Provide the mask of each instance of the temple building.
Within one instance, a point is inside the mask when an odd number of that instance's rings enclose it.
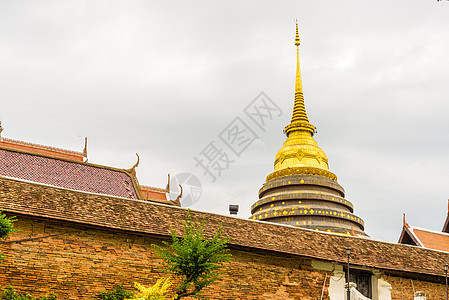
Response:
[[[212,237],[219,227],[224,237],[229,239],[228,248],[233,257],[219,275],[219,279],[203,290],[203,296],[210,299],[309,300],[350,300],[370,300],[427,299],[446,299],[448,293],[446,265],[449,261],[449,212],[441,234],[412,227],[405,222],[400,243],[386,242],[366,237],[362,220],[353,214],[353,205],[344,198],[344,190],[337,182],[336,176],[329,171],[327,157],[313,138],[315,127],[309,123],[304,104],[299,66],[299,55],[297,50],[296,92],[292,121],[285,129],[288,138],[275,158],[275,168],[260,191],[260,200],[253,205],[251,220],[179,207],[179,201],[170,201],[167,196],[170,186],[164,189],[139,185],[135,170],[139,162],[128,170],[93,164],[87,161],[87,142],[82,152],[61,149],[4,138],[0,122],[0,215],[15,218],[13,233],[5,239],[0,239],[0,289],[9,285],[21,293],[31,293],[37,297],[54,294],[60,299],[98,299],[98,295],[120,285],[127,290],[132,290],[135,281],[151,287],[158,279],[170,275],[152,245],[162,246],[176,232],[179,236],[185,232],[185,219],[203,224],[205,237]],[[172,296],[176,291],[174,285],[167,296]],[[438,237],[438,247],[432,242]],[[295,44],[299,46],[298,31]]]
[[[123,169],[89,163],[87,159],[87,138],[82,152],[64,149],[21,141],[4,137],[1,135],[3,128],[0,120],[0,177],[5,177],[78,191],[131,199],[142,200],[171,205],[179,205],[179,199],[172,201],[168,198],[169,190],[169,178],[166,188],[151,187],[139,184],[135,170],[138,165],[139,161],[129,169]]]
[[[398,243],[421,247],[429,249],[437,250],[442,251],[449,252],[449,200],[448,203],[448,213],[441,232],[436,231],[409,225],[406,221],[404,213],[403,218],[403,222],[402,231]]]
[[[267,176],[265,183],[259,192],[259,200],[251,206],[252,219],[296,226],[309,229],[344,234],[367,236],[364,230],[364,221],[353,213],[353,206],[351,202],[345,199],[345,190],[337,183],[337,176],[329,171],[327,156],[323,150],[319,148],[313,136],[316,131],[315,127],[310,123],[306,112],[303,93],[299,61],[299,49],[300,41],[298,31],[298,27],[296,23],[296,33],[295,44],[297,48],[296,83],[293,113],[290,124],[285,127],[284,132],[287,138],[282,147],[276,155],[274,166],[274,172]]]

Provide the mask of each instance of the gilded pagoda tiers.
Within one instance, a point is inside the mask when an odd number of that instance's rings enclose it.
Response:
[[[297,50],[296,81],[293,113],[290,124],[285,127],[284,131],[287,137],[282,147],[276,155],[274,165],[274,172],[267,176],[266,182],[259,192],[259,200],[251,206],[252,219],[296,226],[315,230],[345,234],[360,235],[366,236],[363,220],[353,213],[353,204],[345,199],[345,190],[337,183],[337,176],[329,171],[328,160],[324,151],[319,147],[313,136],[316,132],[315,128],[309,121],[305,107],[299,61],[299,49],[300,41],[298,31],[298,27],[296,23],[296,32],[295,43]]]

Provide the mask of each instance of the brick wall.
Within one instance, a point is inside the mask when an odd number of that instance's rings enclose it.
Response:
[[[162,261],[155,256],[151,244],[161,244],[161,239],[153,236],[145,236],[85,227],[69,223],[35,219],[20,215],[15,225],[19,231],[13,234],[8,240],[28,239],[32,237],[52,235],[56,236],[16,243],[2,244],[0,250],[5,253],[5,261],[0,266],[0,282],[2,286],[10,285],[18,290],[28,292],[34,295],[42,295],[52,292],[57,293],[59,299],[91,299],[105,288],[110,288],[116,284],[121,284],[130,289],[134,280],[146,285],[154,283],[157,279],[165,275],[162,270]],[[310,260],[292,256],[286,258],[281,254],[255,253],[232,249],[233,260],[223,271],[220,279],[206,290],[206,295],[212,299],[319,299],[322,290],[325,276],[325,271],[317,271],[312,268]]]
[[[262,222],[196,211],[192,211],[191,215],[194,220],[205,222],[206,228],[215,229],[221,222],[224,235],[231,238],[230,244],[247,249],[250,248],[305,257],[312,259],[346,263],[346,248],[351,247],[351,264],[363,268],[371,268],[380,270],[412,273],[440,277],[444,275],[441,268],[449,259],[449,253],[413,246],[342,235],[332,234],[266,222]],[[169,236],[171,227],[178,233],[182,232],[181,220],[185,219],[187,210],[179,207],[151,203],[149,202],[81,192],[0,177],[0,210],[14,214],[19,214],[37,217],[49,220],[69,221],[90,226],[94,226],[117,231],[122,230],[130,233],[163,236]],[[205,235],[212,235],[213,231],[205,231]]]
[[[393,300],[413,299],[414,291],[422,291],[426,293],[427,300],[439,300],[446,299],[446,289],[444,284],[426,281],[416,279],[412,279],[408,277],[394,276],[388,276],[388,275],[383,278],[392,285],[392,290],[391,295]]]
[[[44,295],[52,292],[58,294],[58,299],[92,299],[104,289],[108,289],[119,283],[131,290],[134,280],[146,285],[153,284],[158,278],[168,275],[163,273],[163,263],[154,253],[151,244],[161,245],[162,239],[154,236],[131,234],[123,232],[92,228],[64,222],[43,220],[20,215],[15,225],[18,230],[8,240],[19,240],[51,235],[55,236],[16,243],[1,244],[0,249],[5,255],[4,263],[0,265],[0,286],[10,285],[19,291],[28,292],[34,295]],[[221,278],[207,289],[205,295],[212,299],[292,299],[313,300],[320,299],[326,274],[327,278],[324,288],[324,299],[327,299],[330,272],[315,270],[311,265],[311,260],[295,256],[285,256],[280,253],[268,252],[256,252],[232,249],[233,261],[223,269]],[[425,291],[429,300],[445,299],[445,288],[444,284],[398,276],[384,275],[383,279],[392,285],[392,300],[413,299],[414,291]]]
[[[181,233],[181,221],[186,217],[186,210],[178,207],[153,204],[148,202],[79,192],[0,177],[0,209],[19,218],[15,226],[21,230],[9,238],[16,240],[51,235],[55,236],[16,243],[0,244],[0,251],[5,252],[6,259],[0,266],[0,286],[11,285],[17,289],[37,295],[53,292],[60,294],[59,299],[90,299],[104,289],[120,283],[130,288],[135,280],[147,285],[151,284],[163,276],[161,264],[150,247],[151,243],[161,243],[161,239],[169,237],[170,227]],[[346,262],[345,248],[352,247],[351,267],[369,271],[378,271],[387,274],[386,279],[393,286],[392,299],[412,299],[413,290],[426,292],[429,299],[444,299],[444,275],[442,267],[449,259],[449,253],[405,245],[360,238],[330,234],[213,214],[192,211],[192,217],[196,220],[205,222],[206,228],[214,229],[222,222],[224,235],[230,237],[234,261],[227,266],[221,279],[207,290],[206,294],[212,299],[296,299],[315,300],[320,298],[326,276],[331,274],[333,268],[320,271],[312,268],[312,261],[326,261],[340,266]],[[325,300],[327,295],[328,279],[325,285]]]

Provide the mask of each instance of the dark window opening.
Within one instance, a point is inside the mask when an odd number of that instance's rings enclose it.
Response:
[[[350,268],[349,272],[349,276],[350,280],[349,281],[354,283],[357,285],[356,289],[362,294],[366,297],[370,298],[371,300],[372,296],[372,283],[371,279],[372,275],[371,273],[353,269]]]

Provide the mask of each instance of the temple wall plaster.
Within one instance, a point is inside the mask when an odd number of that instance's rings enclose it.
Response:
[[[377,280],[378,282],[377,286],[378,296],[378,300],[391,300],[391,291],[392,289],[391,284],[386,281],[382,278],[381,278]]]
[[[346,300],[345,275],[343,268],[343,265],[334,263],[323,262],[319,261],[312,261],[312,267],[319,270],[333,272],[333,274],[330,278],[329,287],[329,296],[330,300]],[[391,294],[392,286],[382,277],[382,273],[378,270],[374,270],[372,278],[372,300],[391,300]]]

